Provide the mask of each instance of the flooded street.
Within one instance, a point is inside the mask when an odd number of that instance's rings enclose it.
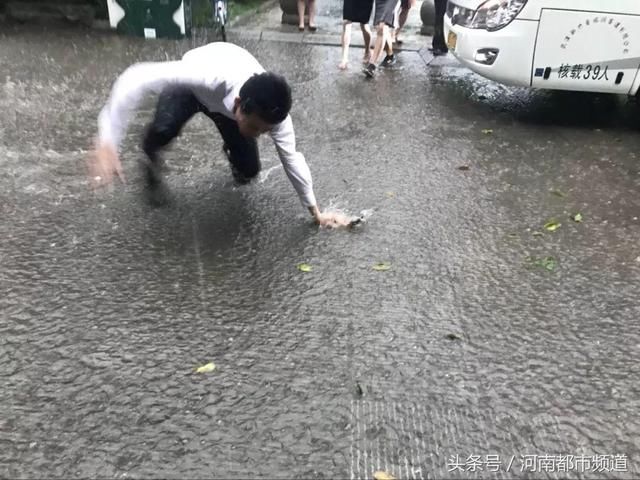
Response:
[[[637,478],[640,474],[640,246],[639,106],[624,98],[501,87],[462,68],[452,57],[431,61],[423,50],[401,52],[396,67],[367,82],[357,67],[340,73],[338,47],[234,35],[231,40],[248,49],[266,67],[286,76],[294,92],[292,115],[299,147],[310,166],[320,207],[367,214],[367,222],[348,232],[315,228],[283,171],[270,138],[260,139],[263,171],[257,183],[235,187],[218,132],[206,116],[196,116],[166,155],[172,200],[166,208],[147,205],[138,166],[140,135],[155,106],[150,100],[133,121],[122,150],[127,183],[94,195],[86,184],[85,159],[97,130],[97,116],[117,76],[134,61],[177,59],[196,42],[148,41],[92,30],[8,26],[0,31],[0,292],[0,477],[202,478],[371,478],[377,469],[401,478]],[[531,472],[522,458],[531,455],[618,456],[618,471]],[[455,471],[452,461],[499,455],[500,471]],[[213,361],[213,372],[197,374],[194,369]],[[551,222],[561,224],[553,233],[543,227]],[[300,262],[312,266],[310,273],[298,270]]]

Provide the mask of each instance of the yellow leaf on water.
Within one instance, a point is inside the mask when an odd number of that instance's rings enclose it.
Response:
[[[555,221],[550,221],[544,225],[544,228],[548,231],[552,232],[560,228],[561,224]]]
[[[493,133],[493,130],[491,129],[483,129],[482,132],[483,134],[488,135]]]
[[[197,374],[198,373],[206,373],[214,371],[216,367],[214,363],[211,362],[209,363],[201,366],[196,369]]]
[[[395,480],[395,477],[394,477],[390,474],[384,471],[376,471],[374,474],[374,479],[377,480]]]
[[[297,267],[298,269],[303,272],[311,272],[313,269],[314,268],[310,265],[305,263],[301,263],[297,265]]]
[[[385,271],[390,270],[391,266],[389,263],[385,262],[381,262],[376,264],[372,267],[372,268],[377,271]]]

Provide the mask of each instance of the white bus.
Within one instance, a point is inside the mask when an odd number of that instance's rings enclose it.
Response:
[[[480,75],[504,84],[549,89],[599,92],[637,95],[640,87],[640,0],[449,0],[445,19],[445,36],[450,50],[460,62]]]

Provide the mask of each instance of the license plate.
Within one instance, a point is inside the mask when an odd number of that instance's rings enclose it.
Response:
[[[447,44],[448,48],[451,50],[455,50],[457,42],[457,34],[452,31],[449,31],[448,35]]]

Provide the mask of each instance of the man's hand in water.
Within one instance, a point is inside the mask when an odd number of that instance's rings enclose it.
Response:
[[[95,149],[88,159],[88,169],[91,183],[93,187],[111,184],[114,178],[114,175],[120,178],[124,182],[124,176],[121,163],[118,157],[116,148],[110,143],[97,140]]]
[[[344,215],[337,212],[320,212],[318,208],[316,206],[312,207],[308,207],[313,216],[316,223],[321,226],[329,228],[338,228],[347,227],[351,225],[351,220]]]

